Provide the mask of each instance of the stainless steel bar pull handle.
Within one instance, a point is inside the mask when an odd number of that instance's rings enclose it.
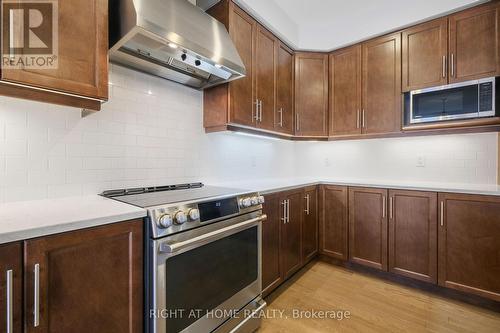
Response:
[[[290,215],[289,217],[290,211],[290,200],[287,200],[287,223],[291,222],[290,221]]]
[[[300,131],[300,122],[299,113],[296,113],[296,130],[297,132]]]
[[[444,212],[445,206],[444,201],[441,201],[440,214],[440,226],[443,227],[444,225]]]
[[[360,127],[360,111],[361,110],[357,109],[357,113],[356,128],[359,129]]]
[[[259,100],[259,122],[262,122],[262,118],[263,110],[262,112],[263,108],[263,104],[262,100]]]
[[[309,194],[305,196],[306,203],[306,207],[305,211],[308,216],[310,213],[310,196]]]
[[[279,124],[280,127],[283,127],[283,108],[280,108],[278,111],[280,115],[280,119]]]
[[[363,108],[362,113],[362,128],[365,128],[366,126],[365,114],[365,110]]]
[[[454,77],[455,75],[455,68],[454,59],[454,55],[452,52],[450,61],[451,69],[451,76]]]
[[[387,197],[383,196],[382,207],[382,217],[385,218],[386,216],[386,198]]]
[[[443,55],[442,60],[442,77],[445,78],[446,78],[446,55]]]
[[[281,204],[282,204],[283,208],[283,217],[281,219],[285,225],[287,223],[286,218],[286,200],[283,200]]]
[[[33,302],[34,300],[33,311],[33,325],[34,327],[38,327],[40,323],[40,271],[40,267],[38,263],[34,265],[34,297]]]
[[[259,101],[260,100],[256,99],[254,105],[255,103],[255,110],[252,107],[252,122],[253,124],[254,120],[257,122],[259,118]],[[255,115],[254,116],[254,111],[255,111]]]
[[[389,207],[390,205],[389,209],[390,219],[393,219],[394,214],[393,209],[393,201],[394,201],[393,197],[390,197],[389,200],[390,200],[389,203]]]
[[[6,332],[9,333],[13,333],[13,271],[9,269],[6,273]]]

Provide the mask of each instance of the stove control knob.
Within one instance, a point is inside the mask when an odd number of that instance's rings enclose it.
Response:
[[[251,206],[251,202],[250,198],[242,198],[244,199],[240,199],[239,204],[240,208],[247,208]]]
[[[159,217],[157,224],[159,228],[167,228],[171,226],[172,226],[173,222],[172,217],[170,214],[165,214]]]
[[[199,219],[200,217],[200,213],[198,209],[190,209],[188,213],[190,220],[194,221]]]
[[[257,196],[255,196],[251,198],[251,205],[254,206],[259,204],[259,201]]]
[[[264,196],[260,195],[259,197],[258,195],[258,200],[259,204],[263,204],[265,203],[265,199]]]
[[[174,217],[175,217],[174,223],[178,225],[182,225],[183,224],[187,221],[187,217],[185,213],[183,211],[180,211],[176,212]]]

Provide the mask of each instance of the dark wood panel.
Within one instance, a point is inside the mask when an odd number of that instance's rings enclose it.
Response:
[[[231,2],[229,8],[230,8],[229,19],[229,32],[232,40],[246,68],[246,76],[242,78],[229,83],[230,105],[230,121],[242,125],[251,126],[255,125],[255,93],[254,89],[255,85],[255,63],[254,54],[257,25],[256,21],[237,6]]]
[[[257,25],[256,42],[256,49],[255,53],[256,59],[256,64],[255,68],[256,76],[256,97],[261,103],[261,118],[257,123],[258,127],[268,130],[274,130],[275,126],[275,122],[276,68],[276,58],[275,54],[276,50],[277,40],[273,35],[260,25]]]
[[[283,43],[279,43],[277,54],[277,78],[276,82],[277,88],[276,125],[276,129],[280,132],[289,134],[293,134],[294,108],[293,100],[294,92],[294,64],[293,51],[287,47]]]
[[[328,136],[328,55],[321,53],[314,53],[304,52],[295,54],[295,112],[296,116],[295,123],[295,134],[298,136]]]
[[[332,53],[329,58],[330,76],[330,80],[329,84],[330,90],[330,136],[341,135],[361,134],[361,45],[357,45]]]
[[[23,288],[22,282],[23,280],[22,253],[22,243],[16,242],[17,243],[12,243],[0,245],[0,326],[3,332],[7,332],[7,313],[8,309],[7,296],[8,287],[7,286],[7,272],[11,270],[12,278],[12,301],[11,305],[12,315],[12,332],[15,333],[22,332],[23,324],[22,326]]]
[[[406,191],[400,190],[389,190],[389,197],[389,271],[401,275],[432,283],[437,283],[437,193],[429,192]]]
[[[27,333],[42,332],[72,332],[76,333],[99,332],[125,332],[134,333],[143,331],[143,220],[131,221],[29,240],[24,242],[25,280],[25,328]],[[33,326],[34,268],[36,264],[40,265],[40,324],[37,328]]]
[[[58,42],[58,67],[54,69],[33,69],[29,68],[19,69],[8,69],[2,68],[1,75],[3,80],[94,98],[108,100],[108,0],[91,0],[83,2],[76,0],[59,1],[57,10],[58,18],[58,30],[57,34]]]
[[[370,134],[399,132],[401,128],[402,113],[401,112],[402,105],[401,82],[401,33],[396,33],[371,40],[363,44],[362,55],[363,62],[362,77],[363,104],[364,116],[363,132]]]
[[[265,202],[263,206],[263,211],[267,216],[267,220],[263,222],[262,229],[262,283],[263,295],[265,296],[275,289],[279,285],[282,283],[282,274],[280,261],[281,251],[280,247],[281,237],[281,226],[283,214],[283,208],[282,201],[279,194],[271,194],[265,196]]]
[[[441,219],[438,233],[439,237],[438,281],[439,285],[475,294],[500,301],[500,197],[444,193],[440,193],[439,198]]]
[[[387,190],[383,189],[367,188],[349,188],[349,259],[353,262],[382,270],[387,270],[387,236],[388,232],[387,225]]]
[[[303,212],[303,193],[301,189],[287,192],[284,200],[288,200],[289,204],[289,221],[285,224],[282,225],[282,246],[283,244],[282,253],[282,263],[284,278],[285,280],[301,268],[302,260],[301,261],[302,254],[301,247],[301,231]]]
[[[418,25],[402,31],[402,91],[408,91],[428,87],[444,85],[448,82],[447,78],[448,30],[448,19],[445,17],[440,19]]]
[[[450,82],[458,82],[493,76],[500,75],[500,30],[499,3],[496,1],[490,4],[469,9],[449,17],[449,43],[450,61],[449,72]]]
[[[318,191],[316,186],[311,187],[304,188],[304,208],[302,228],[302,264],[305,264],[316,256],[318,252]]]
[[[320,189],[320,253],[341,260],[348,260],[348,188],[343,186],[322,185]]]

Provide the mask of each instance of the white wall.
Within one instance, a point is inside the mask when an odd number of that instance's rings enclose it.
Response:
[[[490,134],[335,142],[294,142],[242,136],[234,134],[204,134],[202,122],[202,93],[180,85],[125,69],[113,65],[111,76],[111,96],[101,112],[82,118],[78,109],[16,99],[0,97],[0,203],[14,201],[91,194],[114,188],[168,184],[192,181],[217,182],[298,176],[323,176],[345,178],[349,177],[394,180],[448,181],[492,184],[496,182],[497,146],[496,134]],[[419,153],[426,156],[426,168],[415,168],[416,158]]]
[[[296,148],[297,166],[298,174],[304,176],[313,174],[324,177],[334,177],[340,179],[366,179],[378,181],[439,182],[481,184],[496,184],[497,179],[498,145],[497,133],[433,136],[352,141],[322,142],[311,143],[307,142],[297,143]],[[424,166],[417,166],[419,159],[423,160]]]

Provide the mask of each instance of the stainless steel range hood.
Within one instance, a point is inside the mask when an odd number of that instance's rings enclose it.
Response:
[[[112,0],[110,4],[110,61],[190,86],[197,89],[202,89],[243,77],[246,73],[244,65],[224,25],[191,3],[186,0]]]

